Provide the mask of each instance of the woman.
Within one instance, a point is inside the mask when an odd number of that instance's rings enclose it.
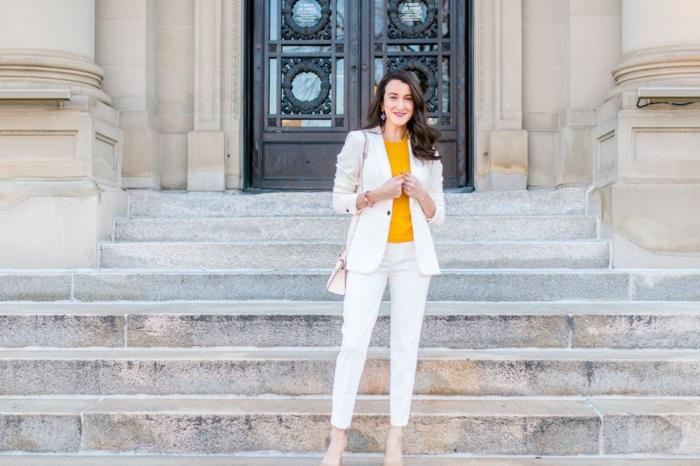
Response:
[[[337,160],[333,194],[333,205],[336,212],[353,214],[350,230],[356,227],[347,256],[347,279],[343,305],[342,341],[336,364],[333,389],[330,441],[322,465],[339,465],[347,442],[345,431],[350,425],[360,378],[366,359],[367,349],[387,281],[390,285],[391,303],[391,320],[390,425],[384,457],[384,465],[403,465],[401,447],[403,428],[408,421],[415,376],[418,346],[429,284],[432,275],[439,274],[440,270],[428,224],[442,224],[445,214],[441,157],[434,147],[441,133],[427,124],[423,96],[419,83],[413,74],[405,70],[387,73],[378,84],[368,114],[368,123],[364,130],[350,131]],[[359,174],[365,142],[368,148],[363,170]],[[356,192],[360,175],[364,192]]]

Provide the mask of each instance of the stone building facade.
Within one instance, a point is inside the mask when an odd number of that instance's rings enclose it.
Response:
[[[423,50],[437,50],[436,56],[452,59],[451,75],[435,86],[451,86],[453,142],[450,159],[455,168],[453,188],[469,191],[549,189],[565,186],[587,186],[589,209],[598,215],[601,237],[611,239],[614,267],[690,268],[700,266],[700,103],[700,30],[696,27],[700,6],[695,0],[498,0],[390,1],[175,0],[0,0],[0,247],[2,268],[95,267],[97,242],[110,236],[114,217],[125,215],[128,189],[215,191],[264,189],[254,181],[259,142],[253,127],[270,116],[269,108],[257,106],[258,93],[281,86],[268,85],[268,58],[276,46],[260,31],[297,14],[312,15],[337,14],[341,3],[346,14],[345,37],[335,36],[336,76],[345,76],[343,96],[357,98],[352,86],[377,74],[370,54],[393,46],[388,42],[364,54],[362,47],[378,9],[427,18],[450,10],[449,31],[433,44],[425,38]],[[325,157],[318,169],[326,190],[332,159],[347,129],[361,120],[363,96],[346,104],[346,117],[334,121],[342,129],[324,141]],[[298,159],[280,159],[281,175],[298,172],[294,164],[315,163],[297,149]],[[299,149],[319,128],[298,125],[292,140]],[[277,144],[289,144],[283,129],[268,132]]]

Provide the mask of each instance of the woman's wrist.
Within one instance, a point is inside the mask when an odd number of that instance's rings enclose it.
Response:
[[[431,201],[432,199],[427,191],[422,191],[418,198],[419,203],[423,204],[424,203],[429,203],[430,199]]]
[[[365,206],[364,193],[360,192],[359,192],[356,197],[356,203],[355,201],[356,208],[358,211],[363,209]]]
[[[431,219],[435,214],[436,210],[436,206],[430,195],[427,191],[423,191],[417,199],[423,211],[426,216],[426,218]],[[428,212],[432,212],[432,215],[428,215]]]
[[[371,205],[377,202],[379,199],[376,198],[376,192],[369,190],[368,189],[365,193],[365,197],[370,204]]]
[[[366,189],[366,191],[358,193],[356,197],[356,207],[358,211],[363,209],[366,207],[371,207],[376,201],[374,197],[370,195],[370,191]]]

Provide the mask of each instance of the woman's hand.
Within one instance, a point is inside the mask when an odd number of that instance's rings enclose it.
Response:
[[[371,202],[375,202],[386,199],[392,199],[400,197],[402,193],[402,186],[404,182],[405,174],[401,174],[391,178],[379,187],[371,191],[369,197]]]
[[[418,179],[414,176],[407,173],[404,180],[402,187],[403,192],[408,196],[416,199],[421,207],[427,219],[432,219],[436,212],[436,205],[429,193],[424,188]]]
[[[404,179],[402,187],[403,192],[408,196],[413,198],[419,199],[427,194],[423,186],[417,178],[409,173],[406,173]]]

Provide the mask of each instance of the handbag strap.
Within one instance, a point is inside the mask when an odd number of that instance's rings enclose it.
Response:
[[[364,144],[363,153],[361,161],[360,168],[358,174],[359,179],[358,184],[358,188],[359,188],[357,192],[363,192],[363,185],[362,183],[364,162],[367,156],[368,140],[367,135],[365,130],[361,130],[364,136]],[[359,220],[356,221],[348,242],[346,252],[352,241],[355,232],[357,228],[357,224]],[[357,215],[361,215],[362,211]]]

